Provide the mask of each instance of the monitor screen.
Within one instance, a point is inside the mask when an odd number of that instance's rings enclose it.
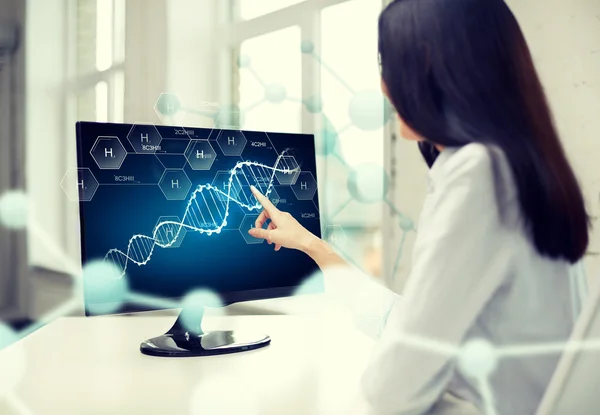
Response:
[[[194,289],[207,289],[217,293],[225,304],[241,301],[287,296],[318,269],[314,261],[300,251],[283,249],[275,253],[273,246],[248,234],[261,210],[249,188],[253,184],[283,211],[290,212],[305,228],[321,237],[314,139],[313,135],[163,126],[81,122],[77,124],[78,157],[77,192],[80,204],[82,259],[84,267],[90,261],[104,261],[116,266],[127,280],[130,293],[179,300]],[[148,310],[148,305],[139,306],[129,303],[126,311]],[[86,310],[90,309],[89,298],[86,292]]]

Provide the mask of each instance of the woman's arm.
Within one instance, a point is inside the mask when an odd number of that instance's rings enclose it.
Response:
[[[301,250],[312,258],[322,271],[330,267],[337,267],[342,266],[349,267],[350,265],[342,257],[337,254],[331,246],[321,239],[313,235],[315,237],[310,239],[306,245]]]
[[[282,247],[299,250],[310,256],[323,272],[326,292],[330,294],[347,307],[352,314],[355,326],[362,332],[370,337],[375,338],[380,334],[390,310],[400,297],[357,268],[351,265],[338,255],[330,245],[301,226],[289,213],[280,211],[263,195],[256,188],[252,188],[252,192],[264,209],[256,220],[255,225],[249,232],[254,237],[266,239],[269,244],[275,244],[276,251]],[[262,228],[267,219],[272,219],[268,229]]]
[[[326,273],[325,282],[334,281],[338,291],[356,295],[352,303],[372,306],[380,302],[380,321],[389,315],[373,354],[363,378],[363,389],[372,406],[381,414],[421,414],[427,412],[443,394],[451,379],[456,363],[457,354],[467,332],[492,296],[508,275],[512,252],[512,234],[502,227],[495,192],[495,181],[490,153],[483,145],[471,144],[461,149],[447,161],[439,183],[435,183],[434,194],[429,198],[414,248],[413,268],[401,298],[375,283],[368,284],[369,289],[365,289],[368,280],[359,275],[323,242],[307,231],[288,214],[278,211],[264,196],[253,190],[265,209],[255,224],[261,228],[268,216],[273,220],[268,229],[252,229],[250,234],[276,244],[276,250],[283,246],[308,252]],[[331,266],[342,264],[348,273],[338,273],[337,282],[327,275]]]
[[[255,222],[255,227],[249,230],[250,235],[257,238],[266,239],[269,244],[274,244],[276,252],[282,247],[299,250],[309,255],[317,264],[322,270],[328,267],[335,266],[348,266],[347,262],[334,252],[328,244],[306,229],[289,213],[281,211],[274,206],[269,199],[262,194],[253,186],[251,186],[251,191],[263,208],[263,210]],[[267,229],[263,229],[263,226],[268,219],[272,220]]]

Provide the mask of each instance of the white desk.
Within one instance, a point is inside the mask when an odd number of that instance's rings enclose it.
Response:
[[[305,316],[278,315],[244,316],[207,316],[203,329],[243,329],[271,335],[272,341],[266,348],[230,355],[190,358],[162,358],[143,355],[139,352],[139,342],[163,333],[173,324],[175,317],[156,316],[72,317],[58,319],[17,343],[0,352],[0,414],[70,415],[189,414],[218,415],[373,415],[360,392],[359,380],[366,364],[372,341],[354,329],[349,321],[334,313],[320,312]],[[470,405],[446,399],[438,407],[436,414],[459,415],[475,413]],[[19,380],[13,394],[20,409],[1,396],[7,385]],[[24,358],[24,368],[19,361],[20,357]]]
[[[138,352],[141,340],[164,333],[174,321],[174,317],[129,317],[60,318],[5,351],[10,353],[25,352],[26,370],[23,378],[15,389],[15,395],[35,414],[200,414],[205,415],[252,414],[361,414],[366,407],[359,393],[358,381],[372,341],[347,326],[334,323],[330,328],[326,318],[290,316],[246,316],[210,317],[206,319],[205,330],[242,328],[268,334],[272,337],[271,345],[263,349],[231,355],[177,359],[146,356]],[[19,413],[2,401],[0,408],[2,414]],[[0,352],[0,359],[10,357],[4,352]]]

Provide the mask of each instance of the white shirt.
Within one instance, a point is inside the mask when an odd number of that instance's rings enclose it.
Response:
[[[427,414],[445,392],[471,402],[484,413],[503,415],[534,414],[558,361],[558,354],[490,359],[483,355],[480,361],[465,361],[477,370],[483,370],[482,366],[497,361],[492,375],[478,378],[466,373],[458,363],[459,348],[471,340],[482,339],[492,344],[496,351],[510,345],[567,341],[573,326],[574,316],[569,263],[540,256],[525,231],[516,189],[506,161],[500,153],[500,164],[494,164],[491,151],[481,144],[470,144],[458,149],[447,149],[442,152],[429,172],[430,188],[422,211],[413,252],[413,268],[401,297],[362,276],[326,275],[326,289],[337,291],[345,289],[364,330],[378,339],[363,380],[364,394],[378,414]]]

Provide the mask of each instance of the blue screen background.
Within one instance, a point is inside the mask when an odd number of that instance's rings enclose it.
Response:
[[[129,239],[136,234],[151,235],[160,217],[171,216],[183,217],[189,197],[198,185],[213,183],[218,172],[230,171],[238,161],[247,160],[273,166],[279,154],[285,150],[296,160],[304,176],[308,171],[317,180],[313,135],[242,131],[247,142],[240,156],[225,155],[221,146],[226,130],[155,126],[161,138],[160,147],[154,154],[136,154],[134,127],[128,124],[78,123],[78,167],[89,169],[99,184],[91,200],[81,202],[83,262],[102,260],[110,249],[126,250]],[[276,253],[268,243],[248,244],[238,228],[244,221],[245,215],[256,215],[260,211],[249,211],[231,202],[227,224],[221,233],[209,235],[188,230],[176,248],[156,248],[147,265],[128,264],[127,275],[129,289],[138,293],[169,298],[180,298],[195,288],[207,288],[220,294],[226,303],[245,300],[288,295],[318,268],[306,254],[285,248]],[[317,191],[311,200],[299,200],[290,185],[282,185],[275,179],[275,189],[279,197],[278,209],[289,212],[305,227],[314,234],[321,236]],[[98,137],[117,138],[127,153],[123,162],[118,169],[101,169],[91,153],[94,148],[98,156]],[[168,200],[159,185],[166,172],[182,168],[191,182],[191,187],[184,200]],[[185,153],[191,140],[208,139],[215,153],[214,161],[209,170],[194,170],[187,161]],[[89,180],[89,175],[79,170],[79,180]]]

